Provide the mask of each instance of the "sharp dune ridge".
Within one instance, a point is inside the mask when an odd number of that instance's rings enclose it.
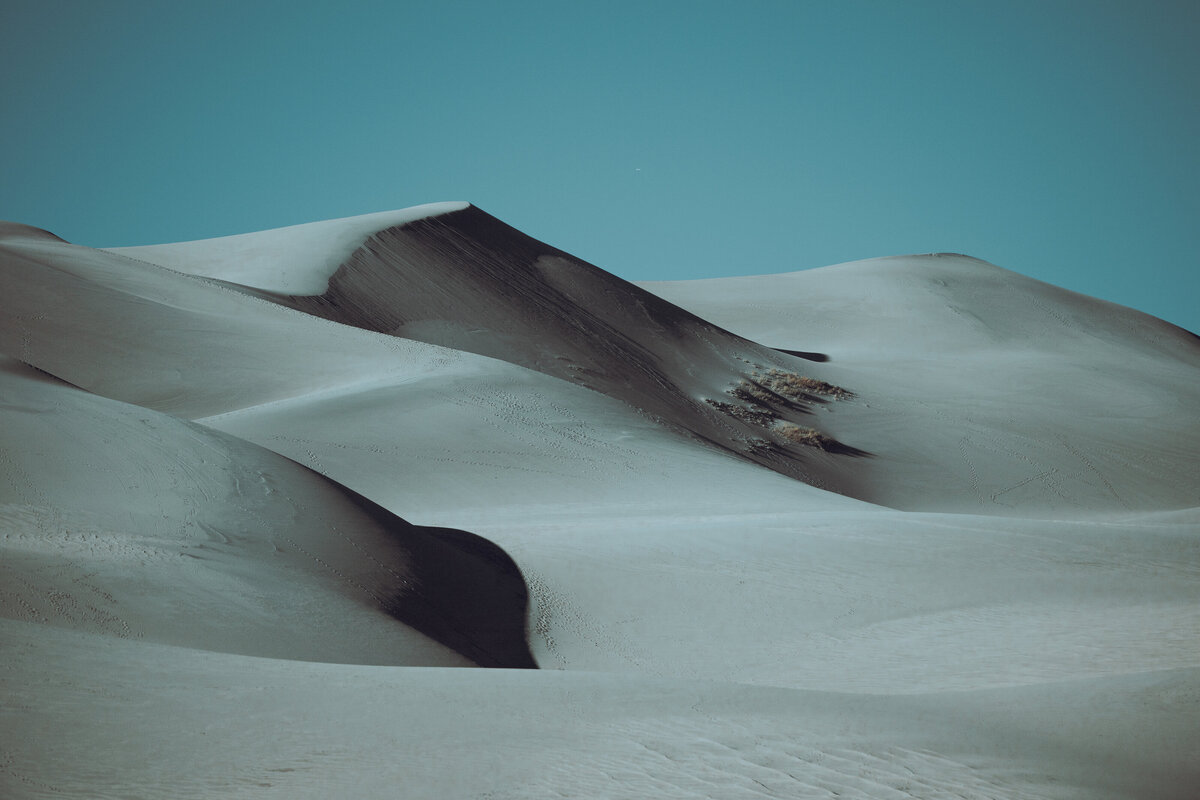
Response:
[[[705,400],[706,396],[732,407],[725,395],[757,370],[803,368],[790,356],[736,336],[634,285],[530,237],[473,206],[385,228],[369,237],[330,277],[325,292],[310,296],[255,292],[290,307],[343,324],[489,356],[574,382],[618,399],[700,439],[819,486],[844,491],[840,467],[829,463],[810,469],[804,449],[770,431],[770,423],[753,425]],[[763,407],[771,420],[796,422],[812,415],[807,404],[777,396]],[[844,444],[838,453],[867,455]]]
[[[1190,798],[1200,780],[1200,483],[1200,341],[1171,324],[955,253],[888,257],[800,272],[697,281],[629,283],[521,232],[467,203],[441,203],[212,240],[96,250],[14,222],[0,225],[0,647],[0,793],[7,797],[329,797],[799,797]]]

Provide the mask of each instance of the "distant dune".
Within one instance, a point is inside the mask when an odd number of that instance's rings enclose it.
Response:
[[[465,202],[439,204],[210,240],[95,251],[13,222],[0,231],[0,645],[6,655],[0,697],[0,795],[7,797],[794,797],[1193,798],[1200,769],[1200,339],[1166,322],[956,254],[897,256],[786,274],[634,285],[530,237]]]

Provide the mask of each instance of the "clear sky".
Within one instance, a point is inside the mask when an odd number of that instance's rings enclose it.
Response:
[[[528,233],[629,279],[667,279],[790,271],[874,256],[937,251],[961,251],[1058,285],[1133,306],[1200,333],[1200,2],[1075,0],[683,2],[368,1],[0,0],[0,218],[33,224],[84,245],[111,246],[197,239],[446,200],[468,200]]]

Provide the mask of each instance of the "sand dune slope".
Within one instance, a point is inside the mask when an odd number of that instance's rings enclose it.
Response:
[[[1009,798],[1016,800],[1186,800],[1200,779],[1195,734],[1197,670],[986,692],[935,693],[918,696],[854,695],[592,673],[361,667],[254,659],[56,631],[47,636],[31,626],[0,619],[0,634],[16,653],[0,680],[7,697],[28,710],[7,716],[1,731],[0,787],[11,797],[271,797],[540,798],[835,798]],[[67,768],[56,770],[30,768],[47,757]],[[57,687],[55,703],[45,703],[46,683]],[[42,729],[59,732],[52,740],[38,741]]]
[[[0,586],[0,611],[4,616],[127,638],[273,657],[360,663],[460,666],[472,661],[493,666],[533,666],[524,641],[526,589],[516,569],[500,549],[465,532],[412,526],[365,499],[269,451],[191,423],[82,392],[6,358],[0,364]]]
[[[877,456],[856,465],[863,487],[855,496],[899,508],[1009,515],[1086,516],[1098,513],[1198,506],[1195,459],[1200,449],[1200,340],[1195,335],[1138,311],[1070,292],[966,256],[942,254],[875,259],[796,273],[643,285],[648,289],[742,335],[780,347],[804,347],[826,351],[832,360],[821,367],[831,381],[855,386],[865,401],[843,406],[823,424],[832,434],[848,437]]]
[[[443,204],[410,211],[399,224],[377,230],[352,250],[349,237],[333,238],[298,268],[315,294],[289,294],[276,276],[284,267],[259,256],[256,269],[213,266],[206,272],[243,279],[263,297],[345,324],[499,358],[583,385],[649,412],[658,420],[795,478],[869,501],[906,509],[1056,516],[1196,505],[1188,467],[1200,435],[1187,410],[1200,403],[1200,339],[1147,315],[1053,287],[972,258],[950,255],[889,258],[777,276],[647,285],[650,294],[522,234],[474,207]],[[167,263],[196,263],[205,243],[195,242],[181,260],[167,244],[139,254]],[[258,234],[265,242],[314,241],[306,226]],[[772,370],[811,379],[781,397]],[[227,265],[228,240],[212,240],[210,262]],[[796,352],[829,355],[828,364],[795,358],[753,342]],[[782,433],[815,430],[824,436],[798,445]],[[843,386],[855,396],[821,394],[811,387]],[[356,235],[369,226],[355,221]]]
[[[776,276],[633,286],[518,232],[469,205],[455,202],[207,241],[98,251],[20,225],[0,225],[0,792],[3,797],[822,798],[1191,798],[1200,782],[1200,364],[1195,337],[1163,322],[960,256],[906,256]]]
[[[810,385],[789,393],[772,386],[766,376],[774,370],[799,377],[812,371],[810,362],[762,346],[733,335],[587,263],[529,237],[473,206],[445,211],[377,230],[328,275],[327,287],[317,295],[264,290],[279,283],[266,268],[254,294],[338,323],[497,358],[591,388],[649,413],[665,423],[772,468],[827,488],[842,489],[849,466],[842,463],[854,446],[815,438],[809,444],[785,435],[788,430],[813,424],[812,406],[828,404],[828,397]],[[161,246],[156,252],[163,263],[171,263],[170,250]]]
[[[469,204],[449,202],[424,205],[411,208],[312,223],[212,239],[156,245],[110,248],[109,252],[170,268],[177,271],[287,294],[320,294],[328,289],[329,276],[372,235],[379,231],[427,217],[464,209]]]
[[[42,231],[23,227],[0,231],[0,287],[7,305],[0,323],[0,350],[80,387],[108,397],[191,418],[295,396],[387,374],[416,376],[457,357],[453,352],[405,340],[354,337],[355,345],[347,345],[343,328],[221,287],[218,283],[102,251],[70,245]]]

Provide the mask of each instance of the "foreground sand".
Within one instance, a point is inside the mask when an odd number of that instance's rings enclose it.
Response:
[[[0,238],[0,287],[8,301],[0,336],[0,640],[3,648],[0,792],[11,797],[1073,797],[1192,797],[1200,779],[1200,350],[1195,337],[1163,322],[956,255],[884,259],[786,275],[633,286],[520,235],[463,203],[439,205],[210,241],[96,252],[17,225]],[[735,393],[774,369],[845,388],[852,396],[772,397],[762,406]],[[788,424],[815,429],[845,449],[798,445],[782,434]],[[473,664],[524,666],[526,646],[541,669],[470,669]]]

